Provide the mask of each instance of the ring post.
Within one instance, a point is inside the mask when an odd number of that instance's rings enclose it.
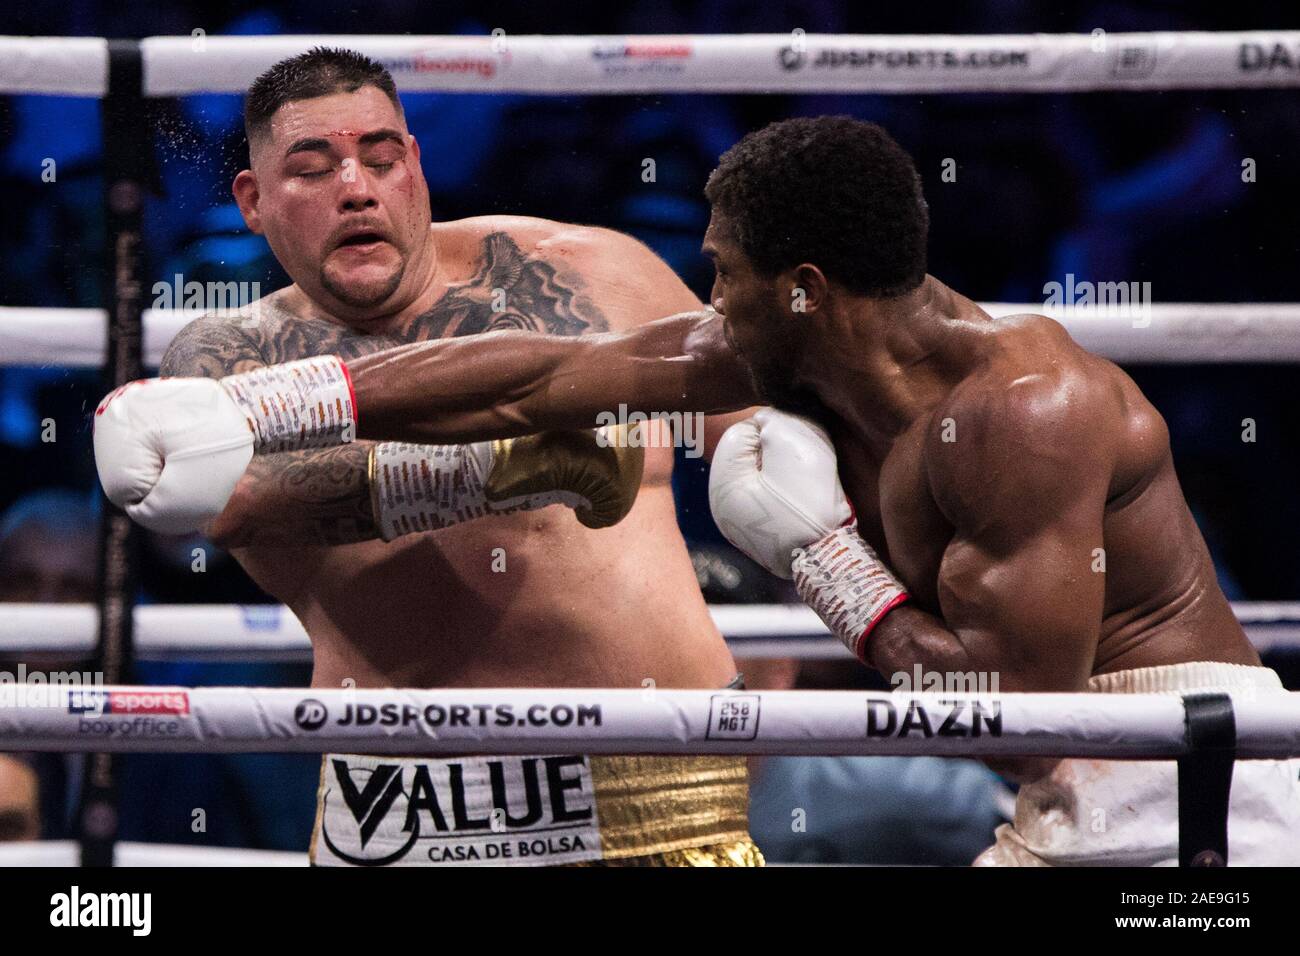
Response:
[[[1236,755],[1236,727],[1232,700],[1228,694],[1185,694],[1186,733],[1189,752],[1178,759],[1179,865],[1185,867],[1224,867],[1228,860],[1228,824],[1229,800]]]

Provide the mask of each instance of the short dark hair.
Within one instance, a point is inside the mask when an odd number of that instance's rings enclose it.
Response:
[[[880,126],[843,115],[781,120],[749,134],[722,155],[704,190],[709,201],[733,225],[739,245],[759,273],[768,277],[808,261],[856,294],[873,297],[893,297],[915,289],[925,279],[928,212],[913,160]]]
[[[276,111],[287,102],[319,97],[341,92],[353,92],[369,84],[385,93],[401,115],[403,111],[392,76],[384,66],[364,55],[351,50],[318,46],[305,53],[282,60],[257,77],[249,89],[245,100],[244,117],[246,134],[251,142],[254,136],[264,133]]]

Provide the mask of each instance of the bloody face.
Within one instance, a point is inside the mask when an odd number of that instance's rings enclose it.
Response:
[[[251,229],[265,235],[275,255],[297,285],[325,309],[346,318],[364,318],[400,309],[415,294],[412,264],[428,254],[430,218],[428,191],[419,162],[419,150],[396,106],[375,86],[363,86],[359,90],[288,102],[273,115],[268,132],[251,143],[252,172],[241,173],[234,190]]]

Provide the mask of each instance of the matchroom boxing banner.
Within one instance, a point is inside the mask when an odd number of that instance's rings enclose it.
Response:
[[[382,62],[405,92],[427,91],[614,94],[674,92],[757,93],[824,92],[895,93],[990,92],[1062,92],[1098,90],[1287,87],[1300,85],[1300,31],[1178,32],[998,35],[822,35],[795,30],[787,34],[664,36],[513,36],[497,30],[492,36],[329,36],[229,37],[205,35],[142,39],[145,95],[161,97],[206,92],[243,93],[256,76],[280,60],[320,44],[349,46]],[[103,38],[0,37],[0,93],[105,94],[107,47]]]
[[[1184,32],[999,35],[821,35],[795,30],[788,34],[609,36],[513,36],[500,31],[481,37],[416,36],[156,37],[143,40],[146,95],[167,96],[201,92],[243,92],[254,78],[274,63],[318,44],[346,45],[378,60],[391,71],[401,91],[429,91],[616,94],[671,92],[765,93],[838,91],[872,93],[951,92],[1048,92],[1124,89],[1279,87],[1300,85],[1300,31]]]

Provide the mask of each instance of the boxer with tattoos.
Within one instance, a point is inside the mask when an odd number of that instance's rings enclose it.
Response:
[[[293,609],[312,639],[316,687],[723,687],[735,679],[734,663],[704,604],[674,515],[671,447],[653,437],[574,431],[466,446],[358,441],[326,448],[355,424],[346,403],[320,403],[287,440],[253,459],[216,513],[197,500],[222,482],[219,465],[249,450],[184,421],[204,406],[177,376],[242,380],[238,393],[275,419],[278,363],[306,358],[312,375],[406,344],[510,330],[522,355],[536,335],[579,337],[618,331],[701,304],[664,262],[635,240],[611,231],[512,215],[433,223],[419,153],[387,70],[354,52],[320,49],[279,63],[252,84],[244,111],[252,164],[235,178],[233,192],[250,230],[263,235],[293,281],[242,316],[201,318],[181,331],[163,357],[162,379],[119,389],[96,415],[96,455],[107,492],[147,527],[178,531],[202,525],[266,591]],[[316,864],[587,863],[650,865],[757,865],[762,858],[747,834],[747,787],[743,760],[727,758],[544,757],[401,759],[335,753],[324,758],[312,855]],[[140,402],[164,408],[200,453],[171,455],[156,484],[143,473],[146,435],[121,426]],[[473,392],[475,371],[467,367],[460,386]],[[729,422],[705,424],[715,439]]]

